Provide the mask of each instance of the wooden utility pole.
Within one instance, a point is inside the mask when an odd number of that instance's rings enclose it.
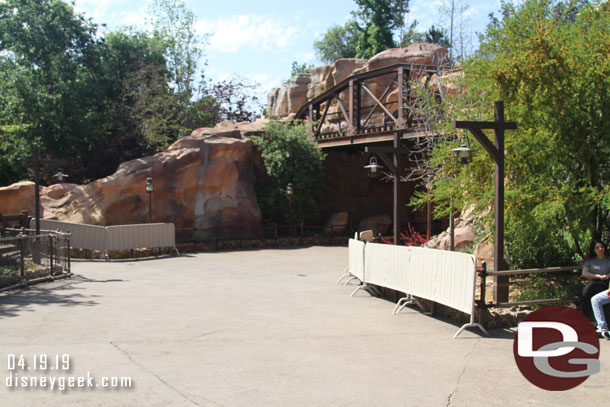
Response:
[[[504,105],[502,100],[494,103],[494,122],[460,121],[453,121],[453,129],[466,129],[470,131],[475,138],[490,155],[494,161],[495,165],[495,195],[494,202],[495,220],[494,263],[494,271],[500,271],[507,270],[508,266],[504,259],[504,180],[505,176],[504,172],[505,168],[504,135],[504,130],[513,130],[517,128],[516,123],[510,122],[505,122],[504,111]],[[496,303],[508,301],[509,282],[508,276],[494,276],[494,300]],[[482,130],[493,129],[495,134],[495,144],[492,144]]]

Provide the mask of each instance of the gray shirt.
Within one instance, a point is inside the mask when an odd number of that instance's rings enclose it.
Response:
[[[596,257],[591,259],[590,259],[584,264],[583,268],[588,268],[589,272],[593,274],[602,275],[606,275],[610,274],[610,260],[607,256],[602,259]]]

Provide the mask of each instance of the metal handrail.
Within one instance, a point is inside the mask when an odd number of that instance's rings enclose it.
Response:
[[[482,263],[482,268],[477,269],[477,272],[481,278],[480,281],[480,300],[476,301],[477,305],[484,308],[504,308],[522,305],[534,305],[571,302],[575,300],[575,297],[571,298],[553,298],[545,299],[510,302],[486,303],[485,299],[486,285],[486,276],[508,276],[525,274],[548,273],[560,272],[578,270],[582,269],[582,266],[569,266],[527,269],[499,271],[487,271],[487,265],[484,260]]]

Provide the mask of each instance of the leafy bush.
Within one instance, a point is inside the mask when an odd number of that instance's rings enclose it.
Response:
[[[264,222],[288,223],[291,209],[293,224],[313,220],[318,214],[318,204],[324,183],[323,164],[325,156],[315,143],[307,138],[308,130],[304,124],[284,124],[277,122],[270,122],[266,127],[266,135],[250,137],[260,153],[268,176],[257,185],[257,196]],[[288,183],[292,183],[294,192],[290,202],[286,190]]]

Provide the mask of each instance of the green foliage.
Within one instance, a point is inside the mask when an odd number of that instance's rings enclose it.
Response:
[[[570,272],[566,272],[539,274],[530,274],[526,279],[510,284],[517,287],[521,287],[521,291],[517,295],[516,301],[524,301],[544,299],[562,298],[567,299],[574,298],[582,289],[582,282],[579,272]]]
[[[411,44],[416,43],[420,43],[425,42],[425,38],[426,34],[422,32],[417,31],[417,27],[418,21],[414,20],[412,24],[409,27],[408,31],[402,34],[400,41],[400,47],[406,47]]]
[[[96,25],[74,13],[72,7],[60,1],[50,0],[7,0],[0,3],[0,107],[1,149],[7,151],[2,160],[4,182],[10,182],[25,177],[21,170],[32,143],[37,143],[45,154],[57,157],[68,157],[75,162],[86,162],[95,155],[95,140],[105,141],[101,124],[104,120],[102,109],[104,94],[99,65],[99,40],[95,38]]]
[[[177,139],[180,134],[184,134],[186,130],[181,124],[179,114],[179,100],[169,87],[170,75],[166,65],[164,45],[155,38],[145,33],[127,30],[108,34],[105,39],[105,57],[103,61],[107,70],[106,77],[111,78],[116,85],[110,87],[108,97],[112,103],[107,104],[108,119],[106,129],[113,137],[113,145],[108,147],[103,156],[113,162],[115,168],[122,161],[161,150]],[[117,149],[118,144],[122,147]]]
[[[436,27],[433,25],[429,28],[427,32],[420,32],[416,30],[418,23],[416,19],[409,27],[408,31],[404,33],[400,43],[400,47],[405,47],[413,43],[427,43],[438,44],[446,48],[450,47],[450,41],[446,30],[441,27]]]
[[[324,155],[314,142],[307,139],[308,129],[304,124],[284,124],[276,122],[268,122],[264,136],[255,136],[251,137],[254,144],[260,152],[265,166],[268,178],[257,186],[257,196],[264,222],[274,222],[287,224],[289,215],[289,203],[286,188],[288,183],[292,183],[294,192],[292,198],[292,216],[293,224],[315,218],[318,212],[318,205],[323,186],[323,166]]]
[[[431,43],[440,45],[448,49],[450,45],[450,41],[448,37],[447,30],[441,28],[437,28],[433,24],[425,34],[425,43]]]
[[[354,0],[359,9],[351,13],[355,16],[358,35],[358,39],[356,47],[356,56],[360,58],[368,59],[378,53],[387,49],[395,47],[393,35],[394,30],[398,29],[404,25],[404,15],[408,7],[408,0]]]
[[[293,77],[298,74],[308,74],[310,73],[310,69],[314,67],[314,65],[313,64],[309,64],[309,65],[305,63],[300,64],[296,61],[293,61],[291,71],[291,77]]]
[[[9,275],[14,273],[14,270],[11,269],[6,267],[0,266],[0,275]]]
[[[193,15],[180,0],[157,0],[150,9],[155,15],[151,34],[126,28],[100,38],[95,24],[74,12],[73,7],[60,0],[0,0],[0,185],[28,178],[27,163],[33,154],[33,147],[37,145],[43,157],[65,159],[69,163],[62,168],[68,173],[72,182],[82,183],[112,174],[121,162],[161,151],[194,128],[213,125],[222,120],[246,120],[257,117],[251,109],[260,109],[250,92],[255,86],[232,80],[214,84],[204,80],[198,90],[194,88],[194,76],[197,72],[197,63],[202,54],[200,40],[195,33]]]
[[[355,58],[357,53],[358,28],[354,20],[350,20],[343,26],[334,25],[329,28],[322,39],[314,41],[313,46],[319,59],[325,63],[330,64],[339,59],[344,58]]]
[[[290,83],[294,76],[298,74],[310,74],[310,69],[314,67],[313,63],[309,65],[305,63],[300,64],[296,61],[293,61],[292,63],[290,80],[289,78],[283,83]]]
[[[607,240],[610,235],[610,199],[610,166],[606,158],[610,153],[610,92],[610,60],[607,53],[610,48],[610,14],[601,7],[585,5],[577,9],[566,2],[546,0],[531,0],[519,5],[503,4],[502,20],[492,20],[482,38],[480,51],[463,65],[468,85],[467,94],[462,93],[453,99],[446,97],[439,129],[446,137],[433,154],[433,162],[438,168],[431,194],[420,193],[414,202],[421,204],[429,197],[446,209],[449,196],[453,196],[457,207],[466,207],[473,203],[477,204],[481,223],[490,229],[493,222],[493,162],[487,153],[471,137],[470,144],[478,149],[470,166],[463,168],[456,165],[449,150],[457,145],[456,133],[447,125],[452,120],[492,120],[493,101],[500,100],[505,102],[507,120],[517,122],[518,130],[505,132],[506,170],[506,253],[511,267],[521,268],[571,264],[583,257],[583,250],[594,237]],[[436,215],[445,215],[447,210],[437,209]]]
[[[193,12],[187,8],[182,0],[154,0],[149,11],[152,19],[153,35],[164,47],[167,66],[173,87],[183,109],[188,107],[191,99],[195,92],[194,85],[194,79],[197,72],[197,64],[203,53],[200,44],[200,40],[196,34],[194,24],[195,20]]]
[[[27,141],[26,133],[28,125],[5,125],[0,127],[0,185],[5,185],[18,180],[26,173],[27,165],[25,158],[32,155],[31,146]]]

